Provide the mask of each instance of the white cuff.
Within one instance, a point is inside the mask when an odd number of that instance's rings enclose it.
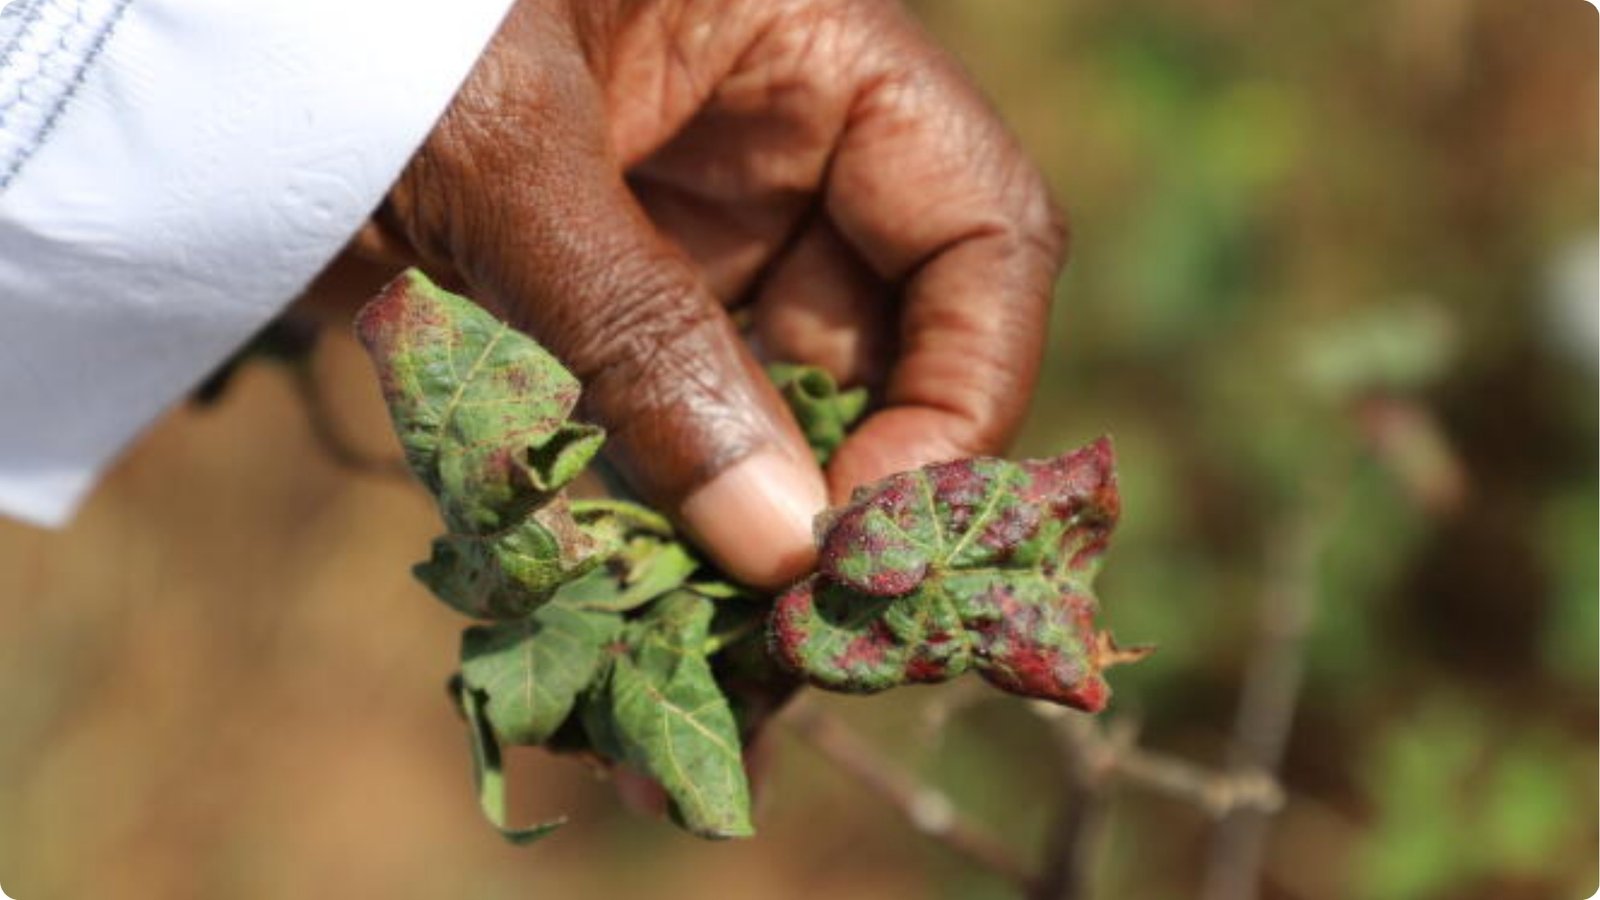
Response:
[[[302,290],[368,217],[446,106],[509,7],[510,0],[461,0],[448,4],[400,0],[225,2],[194,0],[39,0],[27,5],[46,8],[30,33],[18,15],[0,16],[0,182],[16,173],[0,190],[0,512],[52,526],[69,518],[100,472],[133,437]],[[23,85],[8,107],[6,86]]]

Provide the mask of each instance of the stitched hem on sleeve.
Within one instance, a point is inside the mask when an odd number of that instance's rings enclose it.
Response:
[[[0,11],[0,192],[4,191],[34,152],[42,145],[131,0],[13,0]]]

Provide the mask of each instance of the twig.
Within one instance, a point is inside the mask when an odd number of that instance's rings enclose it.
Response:
[[[1046,857],[1046,870],[1034,897],[1038,900],[1081,900],[1095,896],[1094,881],[1103,848],[1113,789],[1125,785],[1185,803],[1216,819],[1245,810],[1268,814],[1282,808],[1285,793],[1270,775],[1256,770],[1216,771],[1175,756],[1137,746],[1137,728],[1129,718],[1112,720],[1103,730],[1098,720],[1046,703],[1033,703],[1032,709],[1051,726],[1068,764],[1068,787]]]
[[[1098,777],[1115,777],[1119,783],[1194,805],[1207,814],[1219,818],[1241,809],[1271,812],[1281,809],[1285,793],[1272,777],[1259,771],[1218,771],[1166,753],[1136,745],[1134,728],[1127,719],[1113,720],[1103,732],[1096,720],[1051,704],[1034,703],[1035,712],[1051,723],[1071,753],[1080,754]]]
[[[1322,543],[1321,530],[1328,517],[1325,503],[1312,501],[1281,530],[1269,548],[1269,579],[1262,597],[1260,633],[1247,670],[1227,758],[1232,771],[1253,771],[1270,776],[1280,768],[1293,720],[1303,675],[1303,642],[1314,611],[1316,567]],[[1271,813],[1255,809],[1238,809],[1225,816],[1213,839],[1202,894],[1203,900],[1252,900],[1256,896]]]
[[[1110,819],[1110,791],[1117,757],[1132,745],[1136,730],[1120,726],[1109,740],[1100,734],[1097,722],[1085,716],[1076,716],[1050,704],[1037,703],[1032,707],[1050,724],[1067,764],[1065,785],[1045,854],[1041,878],[1032,897],[1036,900],[1082,900],[1093,897]]]
[[[1245,769],[1225,772],[1211,771],[1184,759],[1135,748],[1116,762],[1116,771],[1126,782],[1175,799],[1187,801],[1213,817],[1219,819],[1238,813],[1270,814],[1282,808],[1285,799],[1283,789],[1269,773]]]
[[[372,455],[356,447],[342,431],[313,365],[314,356],[307,356],[289,363],[291,382],[305,412],[314,439],[333,462],[340,466],[360,473],[392,478],[410,479],[410,471],[402,459]]]
[[[926,784],[892,763],[839,719],[827,713],[813,703],[802,699],[787,712],[784,719],[800,738],[845,773],[892,805],[915,830],[942,843],[947,847],[1029,892],[1036,881],[1029,867],[998,837],[962,817],[947,795],[937,788]]]

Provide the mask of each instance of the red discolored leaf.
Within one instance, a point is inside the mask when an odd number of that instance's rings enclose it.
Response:
[[[857,492],[849,505],[835,514],[821,535],[819,571],[778,598],[769,622],[769,648],[782,665],[816,685],[833,690],[868,693],[907,683],[940,682],[973,668],[1001,689],[1094,712],[1104,707],[1109,695],[1100,670],[1136,651],[1113,654],[1114,645],[1093,626],[1097,602],[1090,585],[1120,509],[1110,442],[1104,438],[1078,451],[1052,459],[1016,463],[986,458],[955,461],[896,475]]]

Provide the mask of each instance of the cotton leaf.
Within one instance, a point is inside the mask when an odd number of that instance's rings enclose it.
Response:
[[[483,814],[508,842],[518,845],[526,845],[545,837],[565,824],[565,817],[547,821],[525,828],[507,827],[504,766],[500,746],[485,713],[483,696],[466,688],[464,684],[459,686],[458,702],[468,721],[468,737],[472,754],[474,782]]]
[[[573,504],[573,515],[581,527],[598,542],[614,548],[601,565],[563,585],[557,592],[554,601],[574,608],[620,612],[637,608],[685,584],[702,563],[676,536],[670,524],[656,513],[632,503],[609,500],[605,501],[579,501]]]
[[[557,586],[592,566],[597,542],[577,526],[555,494],[582,470],[604,441],[600,429],[568,420],[579,395],[579,383],[539,345],[467,300],[438,288],[413,269],[394,281],[357,316],[356,331],[371,356],[410,468],[434,496],[449,532],[435,542],[431,559],[417,568],[418,577],[449,605],[478,618],[514,618],[537,609]]]
[[[868,400],[867,390],[860,388],[841,390],[834,379],[827,371],[817,367],[782,363],[767,366],[767,375],[788,405],[819,464],[825,465],[843,442],[850,428],[865,411]]]
[[[703,837],[726,838],[751,835],[750,802],[737,725],[728,702],[717,685],[706,657],[715,603],[690,591],[677,591],[658,600],[628,630],[626,651],[615,658],[603,689],[586,702],[585,723],[592,745],[660,783],[670,798],[675,818],[688,830]]]
[[[820,540],[820,570],[778,599],[769,624],[769,646],[779,663],[818,686],[865,694],[904,684],[946,681],[972,668],[1004,690],[1098,712],[1110,695],[1100,670],[1139,657],[1144,650],[1122,650],[1093,627],[1096,602],[1090,585],[1119,509],[1110,443],[1103,439],[1079,451],[1053,459],[1017,463],[984,458],[945,463],[894,476],[857,492],[849,505],[833,515]]]
[[[608,646],[622,631],[622,619],[610,614],[577,610],[552,602],[524,620],[474,627],[464,631],[461,649],[461,676],[467,688],[486,697],[485,713],[500,742],[516,745],[537,745],[548,739],[567,718],[578,695],[595,679]]]

